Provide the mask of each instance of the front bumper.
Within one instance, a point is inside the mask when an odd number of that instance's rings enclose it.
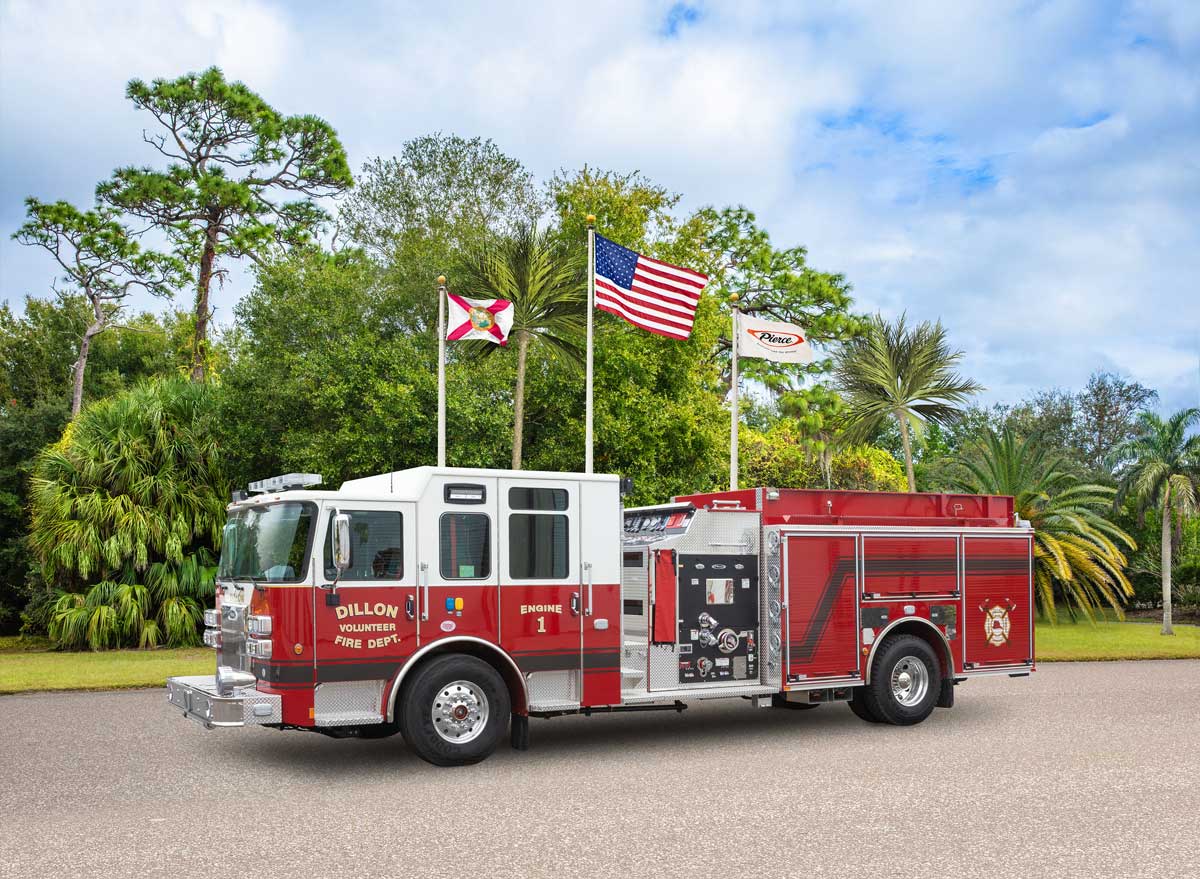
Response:
[[[207,728],[273,724],[282,723],[280,695],[260,693],[253,687],[236,688],[230,696],[221,696],[218,691],[215,676],[170,677],[167,681],[167,699],[171,705],[182,710],[185,716],[202,724]]]

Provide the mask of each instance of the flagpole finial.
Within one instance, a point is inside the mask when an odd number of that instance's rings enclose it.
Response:
[[[443,274],[442,276],[438,276],[437,281],[438,286],[445,286],[446,282],[446,278]]]
[[[592,226],[596,223],[596,218],[594,214],[588,214],[586,217],[586,221],[587,225]]]
[[[740,298],[737,293],[732,293],[729,297],[729,302],[736,305]]]

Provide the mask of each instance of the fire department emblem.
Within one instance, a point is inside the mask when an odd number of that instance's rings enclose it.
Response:
[[[1011,625],[1009,614],[1010,608],[999,605],[994,605],[988,609],[980,608],[985,614],[984,619],[987,642],[990,646],[1000,647],[1008,643]]]
[[[488,332],[495,324],[495,319],[493,313],[486,308],[478,307],[471,307],[469,310],[469,319],[472,326],[475,330]]]

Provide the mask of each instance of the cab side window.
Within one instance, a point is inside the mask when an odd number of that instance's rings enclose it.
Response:
[[[342,581],[400,580],[403,575],[403,515],[396,511],[368,511],[340,510],[350,516],[351,553],[349,567],[340,575]],[[330,550],[333,524],[331,516],[325,539],[325,578],[331,580],[339,575],[333,564]]]
[[[490,576],[490,519],[485,513],[443,513],[440,520],[440,571],[442,579],[480,579]]]
[[[509,492],[509,507],[513,510],[539,511],[527,513],[511,512],[508,519],[509,543],[509,573],[513,579],[543,579],[562,580],[567,578],[569,565],[568,516],[541,511],[566,511],[568,507],[568,493],[565,489],[533,487],[512,487]]]

